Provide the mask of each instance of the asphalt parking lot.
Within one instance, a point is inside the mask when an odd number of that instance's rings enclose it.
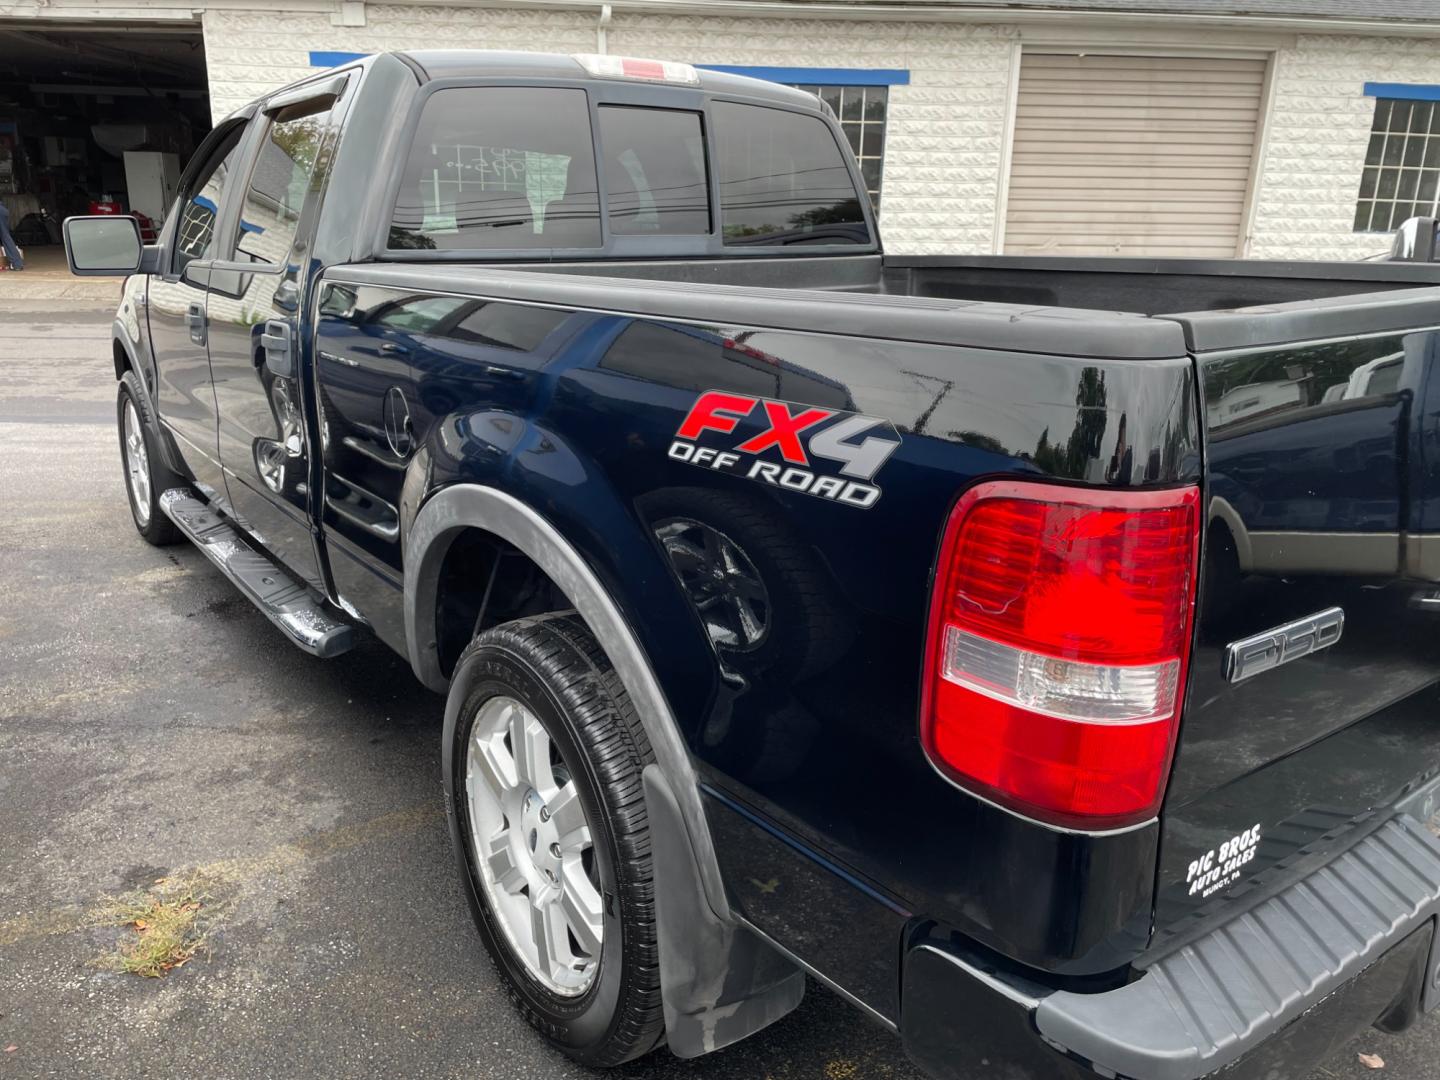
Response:
[[[452,867],[442,810],[438,755],[441,700],[420,688],[401,659],[374,643],[330,662],[315,661],[288,645],[194,549],[149,547],[136,536],[126,507],[115,434],[108,308],[44,300],[0,301],[0,908],[0,1077],[579,1077],[592,1075],[548,1050],[510,1008],[471,925]],[[613,1075],[634,1078],[894,1080],[916,1077],[895,1040],[813,983],[799,1011],[750,1041],[700,1061],[681,1062],[663,1050]],[[113,973],[99,963],[117,938],[92,917],[101,898],[192,870],[202,872],[223,912],[205,955],[157,980]],[[1309,1079],[1372,1076],[1356,1055],[1378,1052],[1395,1080],[1431,1080],[1440,1075],[1440,1016],[1398,1039],[1371,1033],[1339,1049]],[[1006,1075],[977,1062],[976,1078]]]

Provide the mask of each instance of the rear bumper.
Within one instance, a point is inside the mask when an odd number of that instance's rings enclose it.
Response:
[[[1042,1078],[1103,1075],[1150,1080],[1195,1080],[1227,1068],[1227,1076],[1262,1075],[1284,1062],[1286,1073],[1325,1053],[1335,1041],[1373,1023],[1397,1031],[1419,1012],[1440,1006],[1440,950],[1435,949],[1435,922],[1440,916],[1440,842],[1417,817],[1399,812],[1322,869],[1151,965],[1133,982],[1105,993],[1056,992],[995,975],[942,940],[916,943],[906,954],[901,1005],[901,1033],[911,1057],[933,1076],[963,1080],[1004,1065],[1009,1075]],[[1295,1037],[1301,1027],[1313,1037]]]

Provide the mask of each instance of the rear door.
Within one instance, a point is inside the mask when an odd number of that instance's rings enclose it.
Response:
[[[324,162],[333,141],[331,113],[344,82],[330,81],[270,103],[264,111],[244,178],[239,214],[226,245],[226,260],[212,270],[207,310],[220,456],[235,517],[288,567],[323,593],[324,584],[311,514],[311,453],[303,419],[306,402],[299,345],[308,243],[323,186]]]
[[[1439,769],[1440,612],[1431,601],[1440,577],[1426,501],[1439,492],[1434,475],[1440,419],[1436,377],[1440,332],[1416,330],[1200,354],[1209,502],[1198,641],[1165,823],[1159,923],[1163,927],[1217,904],[1253,874],[1281,873],[1275,863],[1343,840],[1373,809],[1390,805],[1406,786]]]

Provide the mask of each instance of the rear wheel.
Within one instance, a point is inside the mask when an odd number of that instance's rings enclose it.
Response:
[[[452,833],[476,924],[512,998],[529,1023],[566,1054],[590,1066],[617,1065],[653,1049],[663,1032],[649,839],[640,770],[654,758],[624,689],[587,627],[573,614],[516,620],[480,634],[461,656],[451,692],[463,696],[447,710],[447,786],[451,800]]]
[[[148,403],[133,371],[126,371],[120,380],[117,398],[117,418],[121,454],[128,499],[137,530],[149,543],[159,546],[171,544],[182,538],[180,532],[159,507],[159,496],[171,487],[184,486],[184,481],[164,464],[152,439]]]

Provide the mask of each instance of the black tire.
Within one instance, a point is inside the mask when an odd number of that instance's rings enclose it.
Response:
[[[119,436],[122,470],[128,501],[137,530],[146,541],[155,546],[164,546],[177,543],[183,535],[160,508],[159,499],[163,492],[175,487],[187,487],[186,481],[167,467],[154,437],[155,419],[148,400],[134,372],[127,370],[120,379],[117,397],[117,429]],[[139,424],[139,433],[144,442],[148,466],[149,488],[147,497],[137,491],[128,466],[125,421],[127,405],[133,405]]]
[[[460,655],[447,706],[444,740],[444,769],[451,836],[471,911],[485,945],[517,1009],[550,1043],[578,1062],[593,1067],[614,1066],[649,1053],[663,1036],[651,851],[641,772],[654,756],[624,688],[587,626],[573,613],[519,619],[482,632]],[[466,752],[477,715],[488,699],[502,695],[518,699],[541,722],[574,782],[591,828],[604,912],[604,930],[597,972],[586,990],[577,997],[560,996],[534,978],[510,946],[477,874],[465,785]]]

